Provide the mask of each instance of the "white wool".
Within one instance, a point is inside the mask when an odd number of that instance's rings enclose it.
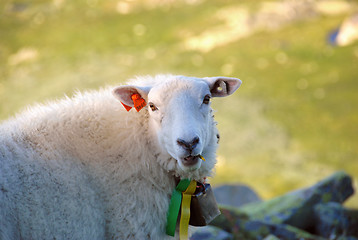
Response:
[[[159,110],[152,112],[148,105],[138,112],[133,109],[127,112],[116,97],[112,93],[113,87],[85,93],[77,93],[74,97],[30,108],[14,118],[8,120],[0,125],[0,239],[173,239],[165,234],[166,217],[171,194],[175,186],[174,176],[202,181],[212,174],[215,163],[215,154],[217,146],[217,131],[210,106],[203,105],[201,93],[212,92],[213,96],[225,96],[235,91],[241,82],[235,79],[215,78],[200,79],[166,75],[159,75],[155,77],[140,77],[128,83],[137,87],[146,102],[154,101]],[[183,159],[187,153],[178,145],[176,139],[183,138],[193,139],[194,133],[201,139],[193,152],[204,156],[206,161],[199,160],[191,166],[183,165]],[[217,79],[221,81],[231,80],[230,93],[225,93],[210,89]]]

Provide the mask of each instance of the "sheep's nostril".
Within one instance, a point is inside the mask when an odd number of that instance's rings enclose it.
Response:
[[[200,141],[199,137],[196,137],[194,138],[189,142],[182,139],[177,139],[177,141],[178,145],[189,151],[191,151],[197,146]]]
[[[199,143],[199,139],[200,138],[196,137],[192,140],[191,144],[191,148],[194,149],[197,145]]]
[[[188,145],[187,142],[181,139],[177,139],[177,141],[178,145],[183,146],[181,147],[187,148]]]

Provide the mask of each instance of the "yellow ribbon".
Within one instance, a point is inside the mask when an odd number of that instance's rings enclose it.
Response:
[[[190,208],[191,198],[194,193],[196,189],[196,186],[197,184],[195,180],[192,180],[189,185],[187,189],[182,194],[182,204],[181,209],[180,228],[180,238],[181,240],[188,239],[188,232],[190,216]]]

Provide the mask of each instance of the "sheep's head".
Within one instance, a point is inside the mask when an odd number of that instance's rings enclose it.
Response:
[[[239,87],[241,83],[239,79],[223,77],[201,78],[203,79],[178,76],[158,76],[147,83],[139,83],[135,85],[120,86],[113,91],[114,94],[125,106],[134,107],[136,100],[133,101],[133,96],[140,97],[141,101],[145,101],[146,106],[144,111],[148,111],[149,118],[148,122],[150,131],[156,136],[156,140],[162,151],[170,155],[171,159],[168,163],[164,163],[166,169],[175,171],[178,175],[183,176],[195,172],[210,172],[214,167],[216,160],[215,154],[219,137],[216,127],[216,122],[214,121],[210,102],[212,97],[225,97],[235,92]],[[204,163],[200,156],[203,156],[206,160]]]

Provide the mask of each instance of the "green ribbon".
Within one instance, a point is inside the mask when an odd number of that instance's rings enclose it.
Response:
[[[173,191],[169,206],[169,210],[167,215],[167,219],[166,234],[174,237],[175,233],[176,225],[179,213],[181,203],[182,199],[182,192],[184,192],[188,187],[191,181],[192,180],[186,179],[182,179],[184,180],[181,180]]]

